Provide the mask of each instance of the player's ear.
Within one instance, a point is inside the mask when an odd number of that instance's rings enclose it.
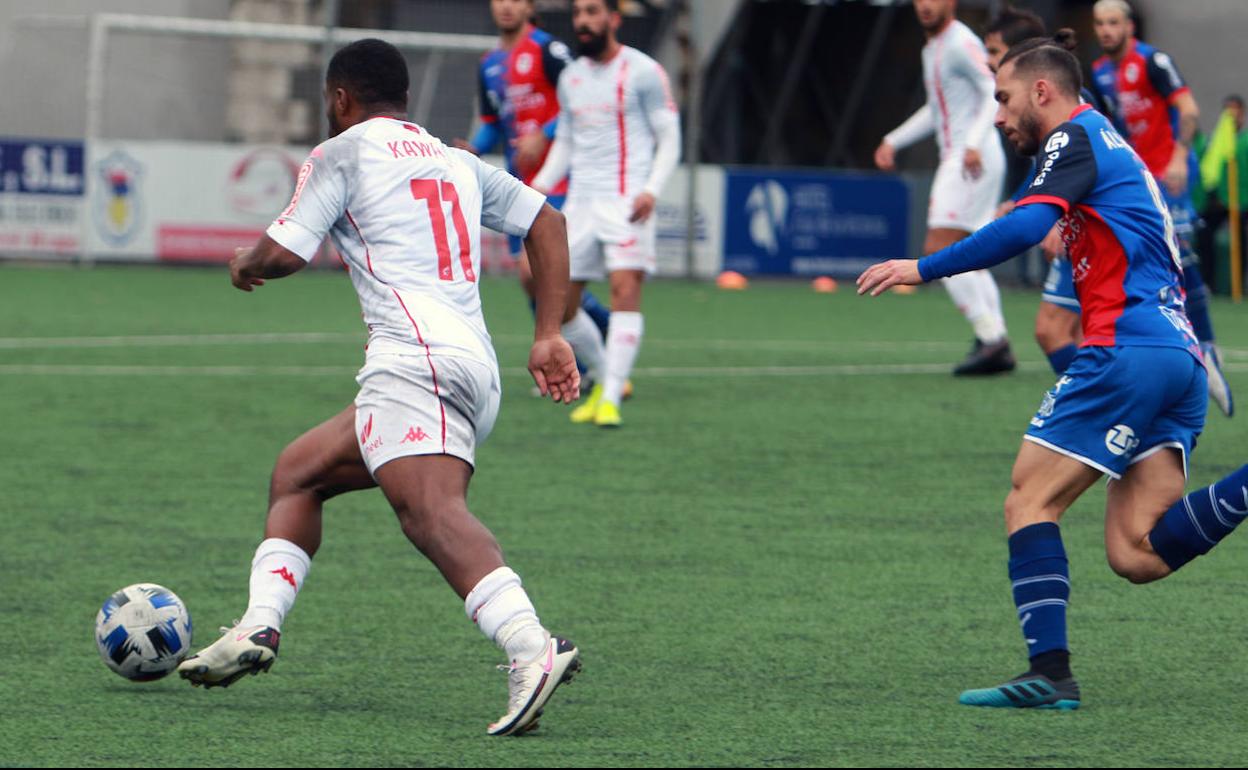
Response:
[[[337,87],[333,89],[331,97],[332,106],[335,114],[341,116],[345,116],[350,112],[352,105],[352,99],[350,94],[345,88]]]

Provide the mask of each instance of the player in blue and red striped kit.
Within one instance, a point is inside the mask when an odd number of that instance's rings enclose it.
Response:
[[[479,73],[480,127],[470,142],[456,141],[458,147],[480,155],[492,152],[501,142],[509,173],[529,185],[542,166],[554,137],[560,109],[556,88],[560,72],[573,59],[566,45],[532,23],[535,13],[534,0],[490,0],[491,13],[500,33],[499,46],[482,56]],[[520,238],[509,237],[510,252],[519,262],[521,283],[532,303],[533,291],[532,278]],[[610,312],[587,290],[582,297],[582,307],[605,336]],[[548,201],[557,209],[562,208],[568,183],[565,179],[549,192]]]
[[[950,247],[921,260],[895,260],[873,266],[859,278],[859,292],[876,295],[897,284],[914,284],[997,264],[1039,242],[1058,222],[1074,271],[1074,282],[1082,310],[1083,344],[1032,420],[1012,472],[1012,489],[1005,502],[1013,595],[1030,660],[1028,672],[999,686],[963,692],[959,702],[969,706],[1070,709],[1080,706],[1080,692],[1070,668],[1065,618],[1071,583],[1058,521],[1068,507],[1105,474],[1113,479],[1107,491],[1105,543],[1111,569],[1134,584],[1160,580],[1209,550],[1248,516],[1248,464],[1211,486],[1183,497],[1188,458],[1203,428],[1207,404],[1207,379],[1199,344],[1186,317],[1182,267],[1168,207],[1150,170],[1107,118],[1080,102],[1081,68],[1071,53],[1045,39],[1017,45],[1004,57],[996,79],[997,125],[1023,154],[1039,155],[1038,173],[1014,211]]]
[[[1229,385],[1223,375],[1208,305],[1208,291],[1202,278],[1195,248],[1195,227],[1198,217],[1190,195],[1191,185],[1199,178],[1197,162],[1192,146],[1198,127],[1199,110],[1195,100],[1170,56],[1136,39],[1131,6],[1124,0],[1099,0],[1094,7],[1095,32],[1105,54],[1092,64],[1092,87],[1108,107],[1112,118],[1158,181],[1174,222],[1183,264],[1188,313],[1201,346],[1209,374],[1210,396],[1227,416],[1233,415],[1234,407]]]

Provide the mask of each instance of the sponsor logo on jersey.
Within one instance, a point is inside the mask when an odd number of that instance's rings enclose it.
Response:
[[[1119,424],[1110,429],[1106,434],[1105,443],[1108,450],[1113,454],[1120,457],[1130,455],[1140,445],[1140,440],[1133,429],[1129,425]]]
[[[1140,76],[1140,72],[1138,64],[1134,62],[1127,65],[1124,71],[1124,76],[1127,82],[1134,85],[1139,81]]]
[[[533,59],[532,55],[526,52],[516,57],[515,68],[518,74],[527,75],[533,70]]]
[[[1070,137],[1066,132],[1058,131],[1051,136],[1046,144],[1045,153],[1056,153],[1068,146],[1070,142]]]

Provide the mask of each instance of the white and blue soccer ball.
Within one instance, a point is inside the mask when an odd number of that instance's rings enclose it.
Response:
[[[170,590],[156,584],[142,583],[126,587],[116,592],[106,600],[97,615],[95,633],[98,649],[104,662],[112,671],[132,681],[150,681],[162,678],[174,670],[190,651],[192,631],[191,616],[180,598]]]

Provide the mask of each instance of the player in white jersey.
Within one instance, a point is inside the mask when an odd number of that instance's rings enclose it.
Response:
[[[935,133],[940,150],[940,163],[932,185],[924,250],[927,255],[949,246],[991,221],[1000,198],[1005,171],[1005,156],[992,124],[996,110],[993,78],[987,66],[984,45],[974,33],[955,18],[956,0],[915,0],[916,14],[928,40],[921,55],[928,102],[908,120],[884,138],[875,155],[876,166],[886,171],[895,170],[895,152]],[[953,372],[960,375],[994,374],[1015,369],[997,284],[987,269],[944,279],[945,287],[974,330],[977,342],[970,355]]]
[[[487,729],[494,736],[530,730],[554,689],[580,669],[575,645],[544,630],[517,574],[507,567],[494,536],[469,511],[465,502],[477,444],[491,431],[501,396],[498,366],[482,316],[478,288],[481,224],[525,238],[536,285],[537,324],[528,366],[543,393],[568,404],[578,396],[579,379],[570,346],[558,335],[568,289],[567,241],[563,218],[538,193],[466,152],[451,148],[405,118],[408,83],[407,64],[395,47],[378,40],[362,40],[339,50],[328,67],[326,93],[332,137],[317,147],[300,170],[293,199],[253,249],[240,249],[230,266],[233,285],[245,291],[304,268],[329,234],[348,265],[369,331],[366,361],[357,378],[360,389],[354,404],[285,447],[273,472],[265,534],[252,562],[249,606],[242,619],[217,642],[181,663],[179,674],[196,685],[225,686],[247,674],[268,670],[276,656],[281,625],[305,579],[320,542],[323,501],[344,492],[380,486],[398,516],[406,537],[435,564],[462,600],[469,618],[507,653],[510,663],[508,711]]]
[[[561,108],[555,142],[532,186],[546,191],[571,171],[569,191],[564,210],[568,221],[572,290],[562,331],[597,384],[585,402],[572,412],[572,421],[614,428],[620,424],[619,403],[643,337],[641,298],[644,279],[656,269],[656,223],[653,215],[658,195],[679,161],[680,137],[679,117],[664,71],[658,63],[638,50],[620,44],[616,36],[621,20],[616,0],[573,0],[573,24],[577,38],[579,58],[564,69],[559,78],[558,95]],[[605,347],[591,320],[580,308],[580,295],[587,281],[610,278],[611,312]]]

